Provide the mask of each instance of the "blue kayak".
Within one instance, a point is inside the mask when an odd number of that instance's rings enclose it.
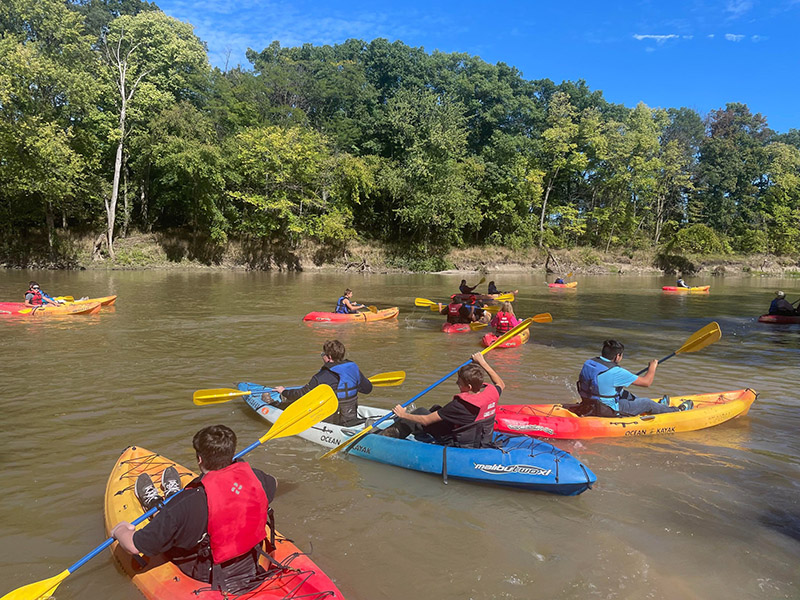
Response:
[[[419,441],[412,436],[400,439],[370,433],[360,438],[352,447],[341,452],[374,461],[442,476],[446,482],[448,476],[473,481],[566,495],[577,495],[590,488],[596,480],[595,474],[570,454],[543,441],[527,436],[519,436],[495,433],[494,441],[496,448],[464,448]],[[284,411],[273,404],[280,398],[271,388],[251,383],[238,383],[238,389],[252,393],[244,398],[248,405],[269,422],[274,423]],[[321,422],[297,435],[327,448],[333,448],[360,432],[364,426],[348,427]],[[364,419],[377,419],[388,413],[387,409],[359,406],[359,416]],[[377,427],[386,427],[392,422],[388,419]]]

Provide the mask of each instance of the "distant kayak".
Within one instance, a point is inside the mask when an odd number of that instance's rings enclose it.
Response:
[[[284,600],[292,598],[343,600],[343,596],[328,576],[304,553],[297,548],[292,541],[275,531],[274,536],[275,551],[269,552],[270,559],[287,566],[281,570],[262,556],[259,563],[270,573],[257,589],[237,596],[227,595],[211,590],[208,584],[186,576],[177,566],[160,555],[152,558],[141,556],[132,557],[115,543],[112,547],[112,555],[147,600],[223,600],[228,597],[255,600]],[[107,535],[119,521],[132,522],[144,512],[134,492],[135,481],[140,473],[148,473],[154,481],[160,482],[162,472],[169,466],[176,466],[184,486],[196,477],[192,471],[164,457],[140,447],[132,446],[124,451],[114,467],[108,480],[105,495],[105,526]],[[272,532],[267,529],[264,534],[271,538]]]
[[[442,325],[441,331],[445,333],[465,333],[471,331],[470,324],[466,323],[447,323],[447,322]]]
[[[432,474],[444,478],[460,478],[475,482],[567,495],[577,495],[590,488],[596,480],[596,475],[572,455],[545,442],[520,435],[508,436],[494,432],[494,448],[467,448],[441,445],[418,440],[411,434],[406,440],[374,434],[363,435],[349,450],[340,452],[340,456],[355,456],[380,463]],[[365,425],[345,427],[321,421],[297,435],[302,438],[328,448],[334,448],[361,431]],[[248,405],[267,421],[274,423],[283,411],[272,403],[280,396],[270,388],[252,383],[238,383],[238,389],[252,393],[244,399]],[[389,410],[359,405],[358,413],[361,418],[383,417]],[[378,426],[389,426],[389,420]]]
[[[800,324],[800,315],[795,316],[787,315],[774,315],[766,314],[759,317],[758,321],[763,323],[784,324]]]
[[[705,286],[695,286],[687,288],[678,287],[674,286],[663,286],[661,290],[668,292],[709,292],[710,288],[710,284]]]
[[[0,302],[0,316],[6,315],[15,316],[34,316],[38,317],[74,315],[95,314],[100,311],[102,305],[98,302],[74,304],[47,305],[32,307],[27,306],[23,303],[5,302]]]
[[[360,322],[384,320],[394,318],[399,314],[399,307],[393,307],[380,310],[374,313],[367,310],[351,314],[328,312],[313,312],[309,313],[303,317],[303,321],[322,322]]]
[[[686,432],[707,428],[747,414],[757,395],[751,388],[729,392],[676,396],[670,398],[670,406],[677,406],[686,400],[694,401],[694,408],[685,411],[628,417],[607,417],[579,416],[569,409],[578,405],[544,404],[514,405],[502,405],[497,408],[495,430],[508,433],[525,434],[539,437],[563,439],[586,439],[602,437],[631,437]]]
[[[510,348],[519,346],[528,342],[530,338],[530,329],[526,329],[521,333],[513,337],[505,342],[497,346],[497,348]],[[486,333],[481,339],[481,346],[488,347],[494,343],[499,337],[493,333]]]
[[[548,287],[553,288],[576,288],[578,284],[577,280],[572,282],[566,283],[547,283]]]

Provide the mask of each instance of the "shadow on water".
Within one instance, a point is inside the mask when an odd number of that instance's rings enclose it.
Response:
[[[800,512],[794,512],[789,510],[773,508],[759,517],[759,521],[764,525],[800,543]]]

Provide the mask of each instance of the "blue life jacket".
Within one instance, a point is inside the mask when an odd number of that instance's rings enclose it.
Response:
[[[618,403],[622,387],[617,387],[613,396],[601,396],[599,392],[598,377],[619,365],[602,360],[599,356],[585,362],[580,373],[577,385],[578,393],[583,400],[590,401],[601,402],[616,411],[619,407]]]
[[[336,391],[342,423],[347,423],[358,419],[357,408],[358,387],[361,381],[361,376],[358,366],[352,361],[346,360],[327,368],[339,376],[339,382]]]
[[[345,296],[343,296],[338,299],[335,311],[335,313],[346,314],[351,314],[356,311],[351,310],[344,304]]]

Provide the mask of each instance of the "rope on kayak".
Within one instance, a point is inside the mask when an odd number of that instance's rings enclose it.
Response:
[[[447,446],[444,446],[443,449],[442,470],[443,482],[445,485],[448,483],[447,462]]]

